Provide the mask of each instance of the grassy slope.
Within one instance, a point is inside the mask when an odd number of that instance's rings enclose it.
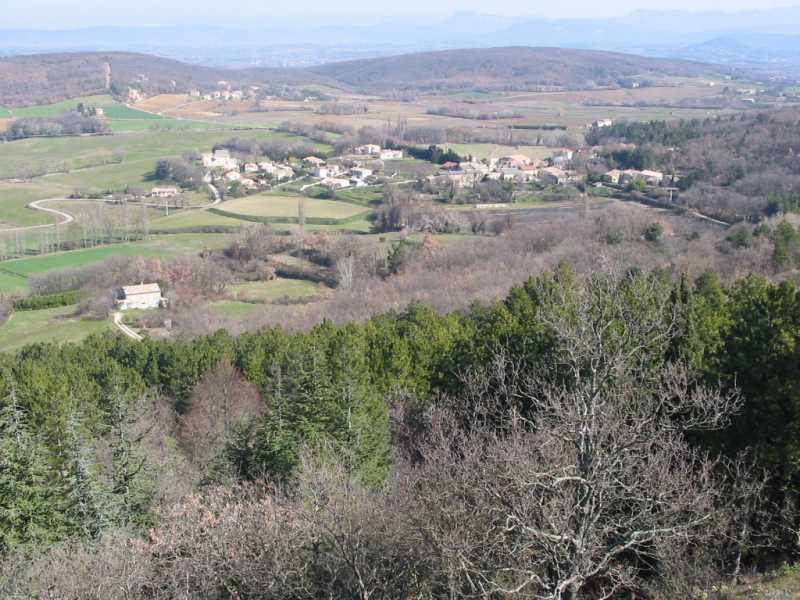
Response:
[[[0,351],[6,351],[18,349],[26,345],[39,342],[51,342],[55,340],[62,342],[75,342],[93,334],[108,330],[111,326],[109,321],[91,321],[78,318],[74,316],[75,306],[44,310],[17,312],[0,329]]]
[[[23,140],[0,145],[0,178],[17,177],[20,169],[35,167],[51,172],[60,171],[65,167],[72,169],[98,165],[100,161],[110,162],[115,155],[122,156],[123,162],[145,160],[154,162],[160,158],[179,156],[189,151],[207,151],[215,144],[230,139],[231,132],[176,131],[156,132],[144,132],[110,136],[57,138],[42,138]],[[237,132],[238,137],[262,140],[288,139],[293,140],[302,139],[290,135],[266,131]],[[321,152],[330,149],[326,146],[318,145]]]
[[[100,95],[98,96],[91,96],[73,99],[51,104],[12,109],[13,116],[18,118],[35,117],[55,117],[67,111],[75,110],[79,103],[90,106],[105,107],[115,104],[113,98],[107,95]]]
[[[186,211],[154,219],[150,223],[151,231],[169,231],[200,227],[230,227],[253,226],[252,222],[237,219],[215,214],[202,210],[195,210],[193,211]]]
[[[55,216],[27,208],[27,204],[33,201],[41,199],[60,197],[64,195],[65,189],[55,185],[15,184],[0,183],[0,229],[10,226],[27,226],[45,224],[56,222]]]

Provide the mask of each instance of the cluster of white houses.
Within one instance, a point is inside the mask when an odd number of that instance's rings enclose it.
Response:
[[[376,171],[366,166],[361,162],[357,162],[354,166],[347,168],[314,156],[310,156],[303,159],[304,166],[309,169],[312,175],[320,180],[321,185],[333,190],[351,187],[363,187],[369,185],[368,179],[376,175]],[[363,153],[358,156],[368,156]]]
[[[483,161],[473,159],[461,162],[450,162],[443,164],[438,174],[429,176],[428,181],[436,185],[451,185],[457,188],[465,188],[472,187],[481,181],[492,181],[511,182],[516,184],[535,183],[546,185],[560,185],[580,182],[585,178],[569,168],[577,152],[569,149],[558,150],[551,158],[543,160],[533,159],[523,154],[514,154]],[[615,169],[603,174],[603,182],[618,185],[626,185],[634,181],[643,181],[646,185],[661,186],[665,177],[662,172],[650,170],[621,170]],[[586,153],[585,158],[596,158],[595,149],[587,149],[580,151]]]
[[[614,169],[603,174],[603,179],[606,183],[610,183],[616,185],[625,185],[634,181],[640,180],[649,185],[657,186],[662,184],[665,175],[662,172],[650,170],[638,170],[630,169],[624,170]]]
[[[382,160],[402,160],[404,156],[403,150],[387,149],[375,144],[366,144],[355,148],[354,151],[355,155],[370,157]]]
[[[215,173],[230,183],[236,183],[245,189],[254,190],[263,185],[267,185],[267,177],[274,181],[283,181],[295,177],[295,170],[290,166],[268,161],[246,163],[238,158],[232,157],[229,151],[224,149],[218,149],[211,153],[202,154],[202,165],[209,170],[207,181],[213,180]]]
[[[221,178],[231,184],[236,183],[242,188],[253,191],[269,183],[268,179],[274,182],[286,181],[295,177],[299,168],[318,179],[321,184],[332,189],[339,189],[349,187],[361,187],[369,185],[368,180],[376,175],[376,169],[368,167],[363,159],[369,158],[375,160],[399,160],[403,158],[403,150],[384,149],[376,145],[365,145],[354,149],[352,166],[348,168],[315,156],[304,157],[300,163],[284,164],[269,161],[259,162],[246,162],[232,156],[228,150],[220,149],[202,155],[202,164],[207,171],[206,182]]]
[[[459,188],[470,187],[484,180],[520,183],[538,182],[549,185],[558,185],[573,181],[578,181],[578,176],[566,169],[573,158],[574,151],[566,149],[560,151],[546,161],[533,159],[523,154],[515,154],[484,161],[474,159],[458,163],[454,162],[445,163],[439,173],[428,177],[429,181],[435,184],[448,184]]]

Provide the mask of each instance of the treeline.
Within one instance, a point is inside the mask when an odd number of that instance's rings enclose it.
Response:
[[[427,109],[427,114],[467,119],[482,120],[494,120],[520,118],[523,115],[518,111],[503,109],[490,110],[482,109],[476,109],[468,107],[457,107],[440,106]]]
[[[621,140],[637,145],[651,143],[667,146],[674,145],[680,145],[688,141],[702,137],[703,133],[703,123],[697,119],[673,122],[659,121],[639,122],[635,121],[614,123],[613,125],[604,127],[592,127],[586,134],[586,142],[591,145],[598,145],[606,143],[610,140]]]
[[[224,142],[215,145],[213,149],[226,149],[246,157],[267,157],[275,161],[285,161],[291,157],[301,158],[317,153],[316,147],[311,143],[299,141],[295,142],[279,140],[260,142],[258,140],[238,138],[232,138]]]
[[[5,138],[11,140],[18,140],[33,137],[51,137],[86,134],[100,134],[109,132],[107,124],[96,117],[86,116],[76,111],[71,111],[54,118],[23,118],[12,121],[5,132]]]
[[[224,588],[242,598],[259,598],[296,598],[298,586],[311,596],[398,598],[412,594],[426,597],[515,596],[511,590],[589,598],[616,587],[657,598],[683,597],[749,565],[796,557],[800,482],[797,451],[800,296],[796,286],[751,276],[725,288],[709,273],[692,283],[660,274],[600,274],[582,282],[566,267],[527,282],[498,302],[444,315],[420,305],[341,327],[326,323],[296,335],[273,327],[235,339],[223,332],[192,341],[134,343],[118,337],[94,337],[79,345],[36,345],[0,358],[2,378],[0,512],[0,547],[7,556],[3,596],[21,598],[46,584],[66,597],[123,597],[119,591],[102,594],[124,579],[127,598],[216,598]],[[228,485],[266,481],[268,487],[216,492],[178,500],[198,487]],[[32,563],[25,557],[62,540],[80,540],[90,546],[57,550]],[[154,527],[140,542],[92,542],[115,530],[129,536]],[[580,548],[571,549],[573,535],[587,536]]]
[[[80,291],[74,290],[66,292],[41,296],[33,296],[14,300],[13,305],[14,310],[21,311],[28,311],[54,308],[72,305],[77,303],[81,296]]]

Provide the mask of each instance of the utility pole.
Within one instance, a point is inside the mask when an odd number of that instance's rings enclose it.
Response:
[[[305,210],[305,196],[300,195],[298,202],[298,220],[300,233],[303,238],[305,235],[306,215]]]

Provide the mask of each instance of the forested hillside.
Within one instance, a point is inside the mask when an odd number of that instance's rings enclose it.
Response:
[[[628,54],[560,48],[507,47],[502,48],[450,50],[326,64],[312,69],[316,73],[361,89],[377,90],[398,89],[435,89],[484,88],[506,90],[528,90],[550,87],[588,89],[599,86],[618,87],[626,78],[673,77],[718,77],[727,69],[702,63],[677,60],[646,58]]]
[[[0,465],[0,590],[5,598],[412,598],[519,597],[585,598],[612,597],[687,598],[753,566],[793,557],[798,526],[798,342],[800,338],[800,293],[794,285],[751,276],[724,287],[710,272],[693,282],[664,274],[605,271],[583,280],[565,266],[513,289],[504,300],[445,315],[419,305],[343,327],[325,323],[301,334],[271,328],[233,338],[224,332],[192,341],[134,343],[121,338],[95,337],[80,345],[37,345],[1,358]]]
[[[62,100],[111,92],[124,97],[128,89],[132,87],[147,95],[188,91],[194,88],[213,89],[223,80],[240,85],[263,83],[276,83],[295,82],[309,84],[317,82],[320,78],[309,73],[287,69],[262,69],[255,71],[243,71],[209,68],[144,54],[117,52],[103,53],[73,53],[6,57],[0,58],[0,105],[12,107],[54,103]]]
[[[796,154],[800,148],[800,111],[793,109],[679,122],[619,123],[611,127],[592,130],[588,136],[588,142],[613,144],[618,141],[637,145],[634,150],[622,149],[612,159],[622,160],[621,166],[638,165],[642,168],[658,168],[677,177],[676,184],[682,191],[678,200],[684,205],[730,221],[748,220],[755,222],[763,217],[785,212],[796,212],[800,207],[797,200],[800,189],[800,162]]]
[[[0,58],[0,105],[12,107],[51,103],[67,99],[109,92],[124,95],[131,86],[147,95],[188,91],[194,88],[216,89],[220,81],[237,86],[285,84],[299,86],[321,84],[346,90],[354,88],[381,93],[402,89],[407,90],[456,89],[480,87],[502,90],[535,90],[545,88],[591,89],[600,86],[617,87],[630,84],[631,78],[643,80],[666,77],[722,77],[729,69],[696,62],[573,49],[513,47],[476,49],[423,53],[365,60],[337,62],[306,69],[271,68],[231,69],[210,68],[143,54],[119,52],[99,53],[73,53],[17,56]]]

